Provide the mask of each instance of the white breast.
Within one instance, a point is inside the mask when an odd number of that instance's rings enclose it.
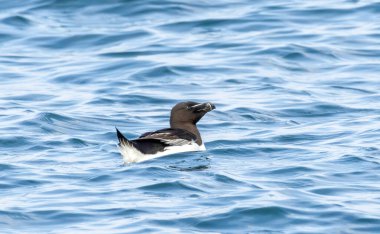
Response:
[[[178,146],[172,146],[166,147],[164,151],[156,153],[157,154],[144,154],[132,146],[124,145],[119,147],[120,152],[122,155],[125,163],[140,162],[160,157],[167,155],[179,153],[183,152],[200,151],[205,151],[206,149],[204,143],[200,146],[193,141],[190,144]]]

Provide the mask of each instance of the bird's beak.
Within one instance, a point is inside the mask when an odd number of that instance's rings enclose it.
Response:
[[[206,103],[197,104],[190,107],[189,106],[189,110],[192,110],[194,112],[207,112],[211,111],[215,109],[215,105],[210,102],[206,102]]]

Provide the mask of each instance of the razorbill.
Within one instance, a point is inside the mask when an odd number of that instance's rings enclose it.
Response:
[[[196,124],[205,114],[215,108],[214,104],[209,102],[205,103],[198,103],[189,101],[176,104],[171,110],[170,121],[170,128],[167,128],[152,132],[143,133],[139,138],[133,140],[129,140],[116,128],[117,135],[119,142],[118,146],[123,158],[126,163],[139,162],[162,156],[182,152],[206,150]]]

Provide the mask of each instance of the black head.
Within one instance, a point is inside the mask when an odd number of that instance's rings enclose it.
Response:
[[[182,102],[175,105],[171,110],[170,123],[172,125],[175,123],[183,123],[183,124],[187,123],[191,123],[195,125],[206,113],[214,109],[215,109],[215,105],[209,102],[205,103],[200,103],[189,101],[187,102]]]

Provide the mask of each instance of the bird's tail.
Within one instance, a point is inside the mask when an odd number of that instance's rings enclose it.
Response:
[[[121,154],[123,157],[125,163],[137,162],[142,161],[143,157],[142,153],[134,147],[133,142],[128,140],[116,127],[117,136],[119,141],[118,147],[119,145],[119,150]]]
[[[117,136],[119,141],[119,144],[117,144],[121,147],[122,146],[132,146],[132,142],[127,139],[116,127]]]

